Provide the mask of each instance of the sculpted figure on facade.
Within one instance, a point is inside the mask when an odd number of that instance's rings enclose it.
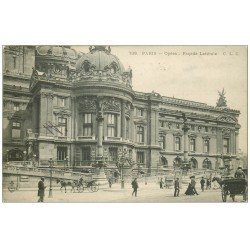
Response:
[[[217,102],[217,107],[227,107],[227,103],[225,95],[226,94],[224,90],[224,87],[223,89],[220,93],[220,91],[218,91],[219,94],[219,98]]]
[[[89,98],[91,97],[81,97],[78,99],[79,103],[79,111],[84,112],[96,112],[97,108],[97,103],[96,105],[97,99],[95,97]]]
[[[111,111],[120,112],[121,110],[121,106],[119,102],[114,98],[108,98],[110,99],[106,99],[103,104],[103,111]]]

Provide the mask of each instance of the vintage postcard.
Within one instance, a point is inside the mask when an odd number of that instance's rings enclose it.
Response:
[[[35,46],[7,46],[3,46],[3,106],[2,113],[3,141],[2,146],[3,202],[139,202],[184,203],[203,202],[247,202],[247,46],[111,46],[107,45],[77,46],[43,45]]]

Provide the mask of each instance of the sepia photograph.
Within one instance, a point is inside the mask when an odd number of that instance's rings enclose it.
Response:
[[[220,45],[192,46],[163,45],[159,46],[101,45],[4,45],[2,51],[3,64],[2,117],[2,199],[4,203],[154,203],[244,203],[248,201],[247,129],[247,46]]]

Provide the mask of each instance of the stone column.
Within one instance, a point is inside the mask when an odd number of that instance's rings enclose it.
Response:
[[[50,92],[47,96],[47,121],[48,123],[52,123],[53,125],[53,101],[54,95],[51,93]],[[47,134],[48,136],[52,136],[54,135],[50,132],[53,132],[53,130],[51,131],[47,130]]]
[[[235,133],[235,153],[238,158],[239,155],[239,130],[236,130]]]
[[[131,141],[135,141],[134,136],[134,131],[135,133],[134,128],[135,128],[134,123],[134,109],[133,107],[130,111],[130,126],[129,137]]]
[[[46,93],[41,93],[40,96],[40,106],[39,123],[39,136],[43,136],[47,135],[47,129],[43,126],[46,126],[47,122],[47,107],[48,109],[47,103],[48,105],[47,101],[47,97]]]
[[[98,161],[102,161],[103,159],[103,130],[104,120],[102,106],[102,101],[100,98],[98,101],[98,107],[96,120],[97,122],[97,155],[97,159]]]
[[[184,161],[185,163],[188,162],[188,131],[189,129],[187,125],[185,123],[182,129],[184,133]]]
[[[120,101],[122,102],[121,105],[121,136],[124,141],[126,137],[126,123],[125,110],[125,106],[126,104],[124,100]]]

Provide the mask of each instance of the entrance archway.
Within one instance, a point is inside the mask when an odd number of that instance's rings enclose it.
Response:
[[[196,169],[198,168],[198,162],[197,161],[193,156],[190,160],[191,168]]]
[[[24,153],[19,149],[11,149],[8,153],[7,151],[6,160],[9,161],[23,161],[24,159]]]
[[[173,166],[179,168],[180,168],[182,163],[182,160],[179,156],[175,158],[173,162]]]
[[[212,165],[211,161],[207,158],[203,161],[203,168],[208,169],[212,169]]]

